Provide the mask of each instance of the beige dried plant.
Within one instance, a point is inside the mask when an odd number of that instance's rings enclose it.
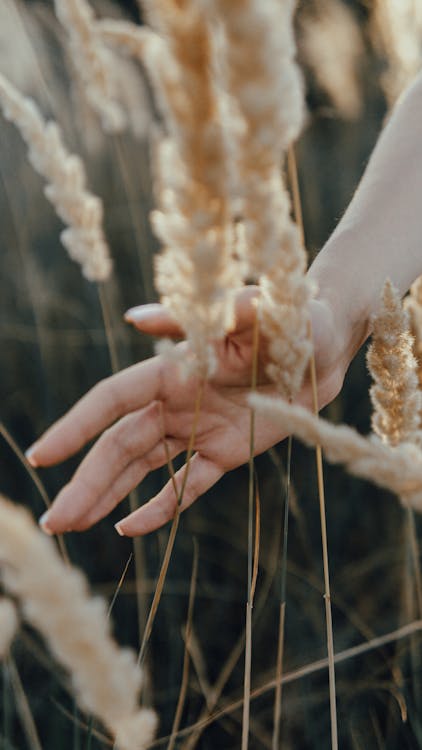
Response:
[[[348,6],[341,0],[317,0],[311,12],[301,14],[300,19],[299,48],[302,57],[311,70],[316,82],[328,96],[338,114],[346,120],[354,120],[359,117],[362,107],[362,98],[359,77],[360,64],[364,54],[364,47],[358,23]]]
[[[264,396],[252,395],[250,399],[251,406],[255,409],[257,414],[263,416],[278,425],[287,433],[293,434],[310,446],[322,445],[325,457],[332,463],[343,463],[350,473],[373,482],[382,487],[398,495],[405,507],[412,506],[415,510],[422,511],[422,452],[414,443],[403,443],[395,447],[382,443],[377,437],[365,438],[346,425],[334,425],[313,415],[303,407],[290,404],[283,400]]]
[[[97,30],[94,12],[87,0],[55,0],[55,8],[56,14],[68,37],[70,54],[75,72],[82,84],[82,88],[89,103],[100,118],[103,127],[106,132],[115,133],[123,131],[126,126],[126,116],[119,100],[118,76],[119,64],[113,53],[104,43],[101,35]]]
[[[388,102],[392,106],[401,92],[413,80],[420,70],[422,62],[422,0],[375,0],[372,16],[372,36],[375,43],[388,60],[388,67],[381,80]]]
[[[103,209],[101,200],[86,189],[86,177],[83,163],[79,157],[69,154],[63,143],[60,129],[54,121],[45,122],[35,103],[30,99],[25,97],[5,78],[0,73],[0,107],[6,119],[10,120],[19,130],[28,148],[29,159],[36,172],[43,176],[48,183],[45,189],[45,195],[54,207],[59,217],[69,227],[61,232],[60,238],[70,257],[81,265],[84,276],[91,281],[105,281],[110,275],[112,268],[109,249],[102,227]]]
[[[245,230],[246,276],[260,280],[262,291],[260,306],[261,330],[268,340],[271,363],[267,371],[284,395],[291,397],[299,390],[310,354],[308,305],[311,294],[310,284],[305,276],[306,256],[299,231],[290,217],[290,201],[283,182],[282,166],[287,150],[300,131],[304,116],[304,105],[302,79],[295,58],[293,19],[295,3],[273,0],[263,3],[258,0],[216,0],[210,5],[217,13],[216,19],[224,29],[228,89],[243,124],[239,131],[235,152],[239,184],[239,208]]]
[[[6,657],[9,652],[10,647],[18,629],[18,616],[16,608],[12,600],[2,596],[0,599],[0,659]]]
[[[367,353],[367,364],[374,383],[369,391],[373,407],[372,422],[372,429],[385,443],[394,446],[404,442],[420,442],[420,415],[422,400],[417,373],[417,363],[413,353],[413,340],[409,326],[409,315],[403,307],[399,293],[388,279],[383,288],[380,308],[373,320],[372,342]]]
[[[165,121],[167,134],[156,143],[154,163],[155,192],[159,208],[152,215],[153,227],[164,248],[156,263],[156,285],[164,303],[182,327],[197,358],[197,364],[204,374],[212,372],[214,364],[210,342],[224,335],[233,322],[233,290],[237,284],[237,268],[231,253],[231,221],[228,191],[228,166],[230,160],[221,122],[220,102],[213,74],[214,55],[213,40],[207,19],[198,0],[187,0],[183,3],[161,0],[146,8],[158,34],[150,36],[144,48],[144,60]]]
[[[156,726],[156,716],[152,710],[139,708],[138,701],[142,675],[133,652],[120,649],[111,636],[105,601],[89,596],[87,582],[81,572],[67,566],[61,559],[52,541],[37,528],[26,510],[0,496],[0,554],[3,584],[20,601],[23,617],[43,635],[54,656],[69,671],[77,698],[82,708],[98,717],[115,737],[118,750],[142,750],[151,740]]]
[[[411,285],[410,294],[404,299],[404,306],[409,315],[410,323],[410,329],[413,336],[413,351],[417,364],[417,371],[419,386],[422,390],[422,275]]]

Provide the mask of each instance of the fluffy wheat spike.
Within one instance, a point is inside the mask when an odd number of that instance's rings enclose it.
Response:
[[[54,121],[45,122],[35,103],[31,99],[23,97],[17,89],[0,74],[0,106],[6,119],[10,120],[19,130],[28,148],[29,159],[33,167],[48,183],[45,189],[45,195],[53,205],[59,217],[69,227],[62,231],[60,237],[71,258],[81,265],[84,276],[91,281],[105,281],[110,275],[112,268],[109,250],[102,227],[103,209],[101,200],[86,190],[86,178],[83,163],[79,157],[69,154],[64,145],[59,127]]]
[[[409,315],[410,321],[410,328],[414,339],[413,350],[414,355],[417,362],[417,370],[419,386],[422,390],[422,275],[414,283],[411,287],[410,294],[404,299],[404,306]]]
[[[237,283],[236,266],[232,260],[227,165],[230,161],[221,123],[219,96],[215,86],[213,41],[208,22],[197,0],[178,2],[160,0],[146,9],[157,33],[149,35],[144,46],[143,58],[164,117],[167,134],[156,144],[154,164],[155,190],[158,208],[152,215],[153,227],[164,248],[156,263],[156,285],[164,303],[182,327],[197,357],[197,364],[205,374],[213,371],[212,351],[209,342],[224,335],[233,322],[233,288]]]
[[[15,605],[10,599],[3,597],[0,600],[0,659],[3,659],[7,655],[18,628],[18,617]]]
[[[99,116],[104,130],[111,133],[122,132],[126,127],[126,116],[120,103],[119,98],[114,55],[103,42],[101,36],[97,31],[94,13],[89,3],[84,0],[55,0],[55,9],[57,17],[68,35],[71,58],[75,70],[82,83],[85,94],[89,103]]]
[[[372,35],[375,42],[388,59],[388,68],[381,80],[389,103],[391,107],[401,92],[414,78],[420,70],[422,59],[422,4],[420,0],[376,0],[372,18]]]
[[[373,482],[386,489],[397,494],[402,501],[405,507],[412,506],[415,510],[422,511],[422,452],[414,443],[403,443],[395,447],[382,443],[375,435],[370,439],[361,436],[353,429],[345,425],[336,426],[316,417],[303,407],[290,404],[281,399],[254,395],[249,400],[256,413],[277,424],[287,433],[293,434],[310,446],[321,445],[325,456],[331,463],[343,463],[350,473]]]
[[[210,0],[209,4],[224,31],[228,87],[244,126],[238,136],[236,157],[239,177],[240,209],[245,229],[246,275],[261,280],[262,294],[260,313],[262,331],[269,341],[269,352],[272,363],[269,368],[269,374],[285,395],[290,397],[299,389],[310,353],[308,307],[311,290],[305,275],[306,257],[299,232],[290,216],[290,201],[282,179],[282,162],[288,147],[301,129],[304,111],[302,79],[295,58],[293,23],[294,2],[273,0],[263,3],[259,0]]]
[[[359,65],[364,53],[363,43],[358,24],[352,12],[341,0],[318,0],[313,10],[300,16],[299,48],[302,56],[310,68],[317,83],[328,96],[339,115],[345,119],[355,120],[360,114],[363,103],[358,78]]]
[[[142,675],[137,665],[135,654],[128,650],[120,649],[111,637],[105,602],[89,596],[87,583],[82,573],[69,567],[61,560],[52,541],[40,532],[26,510],[0,497],[0,554],[3,582],[6,589],[20,600],[23,616],[43,635],[55,657],[70,673],[77,698],[82,708],[98,717],[114,735],[119,750],[142,750],[151,740],[157,720],[152,710],[139,708],[138,701]]]
[[[373,320],[372,342],[367,353],[367,364],[374,383],[369,391],[373,405],[372,428],[382,441],[393,446],[403,442],[420,442],[420,411],[422,406],[417,373],[417,363],[413,353],[413,340],[409,327],[409,316],[403,308],[399,293],[388,279],[384,286],[380,308]]]

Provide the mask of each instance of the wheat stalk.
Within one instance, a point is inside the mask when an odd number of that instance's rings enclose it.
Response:
[[[2,575],[5,588],[20,600],[23,615],[45,638],[51,650],[60,663],[70,672],[74,689],[82,707],[100,719],[114,735],[119,750],[141,750],[151,740],[157,717],[151,710],[138,708],[138,699],[142,675],[136,664],[136,657],[131,651],[119,649],[111,637],[105,603],[98,598],[91,600],[83,574],[65,565],[60,558],[52,541],[38,530],[26,510],[0,497],[0,512],[2,520],[0,531],[0,558],[2,562]]]
[[[35,170],[46,180],[45,195],[53,205],[59,217],[69,227],[60,234],[61,240],[71,258],[81,265],[84,276],[91,281],[104,281],[109,277],[112,267],[109,250],[102,227],[103,209],[101,200],[87,191],[85,171],[81,159],[77,156],[69,154],[63,143],[59,126],[53,121],[45,122],[35,103],[30,99],[25,97],[5,78],[0,73],[0,106],[6,119],[10,120],[19,130],[28,148],[29,159]]]

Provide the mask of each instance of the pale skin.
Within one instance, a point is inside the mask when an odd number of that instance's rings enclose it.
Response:
[[[422,77],[418,78],[401,98],[379,140],[360,185],[344,217],[308,272],[319,288],[310,308],[318,382],[319,407],[326,405],[339,393],[349,364],[368,335],[384,282],[388,276],[403,295],[422,270],[422,145],[418,128],[422,114]],[[29,451],[28,458],[33,466],[52,466],[79,451],[91,438],[99,437],[69,483],[61,491],[40,524],[47,533],[85,530],[109,513],[150,471],[166,464],[165,441],[172,458],[187,449],[193,425],[195,398],[199,383],[193,377],[185,383],[178,375],[177,367],[157,356],[101,381],[41,437]],[[250,411],[247,400],[250,390],[255,288],[248,287],[237,296],[236,327],[216,348],[218,367],[215,376],[204,385],[192,459],[181,507],[185,509],[230,470],[249,460]],[[118,523],[117,530],[125,536],[148,534],[173,518],[177,501],[171,480],[154,498]],[[140,330],[158,336],[178,336],[182,333],[160,304],[132,309],[125,317]],[[257,416],[254,453],[259,454],[286,437],[279,429]],[[296,401],[306,406],[312,407],[311,384],[307,376]],[[274,386],[261,376],[258,391],[276,394]],[[265,368],[266,348],[262,337],[259,350],[261,373]],[[176,475],[179,488],[185,468]]]

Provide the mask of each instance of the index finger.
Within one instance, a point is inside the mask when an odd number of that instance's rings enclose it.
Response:
[[[50,427],[26,452],[26,456],[32,467],[49,466],[64,460],[81,449],[89,441],[119,418],[160,398],[161,388],[161,362],[159,356],[132,366],[99,382],[71,408],[69,412]]]

